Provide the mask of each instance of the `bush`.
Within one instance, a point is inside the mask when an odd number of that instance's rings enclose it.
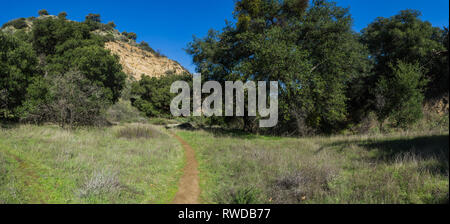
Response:
[[[16,29],[22,29],[28,27],[27,22],[26,24],[26,19],[24,18],[18,18],[20,19],[16,19],[8,22],[4,24],[3,23],[2,29],[8,27],[8,26],[12,26]]]
[[[123,33],[122,31],[122,35],[129,39],[134,40],[138,39],[137,38],[137,34],[133,32],[127,33],[129,32],[124,31]]]
[[[119,183],[118,173],[106,170],[102,170],[98,172],[95,172],[85,183],[82,188],[79,192],[79,197],[83,198],[105,194],[112,193],[119,191],[121,186],[120,181]]]
[[[156,54],[156,51],[152,48],[150,46],[147,42],[143,41],[141,41],[140,45],[139,43],[139,48],[141,48],[143,50],[150,52],[154,54]]]
[[[423,87],[426,85],[426,81],[423,76],[420,66],[417,64],[410,64],[399,61],[396,67],[392,66],[391,67],[393,74],[392,78],[382,78],[377,85],[376,103],[377,107],[377,115],[381,124],[382,124],[388,117],[394,127],[400,127],[404,128],[418,121],[423,116],[422,105],[424,98],[422,91]]]
[[[105,98],[105,94],[102,89],[94,84],[81,73],[77,71],[73,71],[64,74],[45,78],[35,82],[29,89],[29,98],[26,103],[26,111],[28,111],[24,117],[24,121],[33,121],[37,123],[46,122],[57,122],[61,127],[71,126],[92,125],[101,125],[105,124],[105,120],[103,116],[109,104]]]
[[[107,120],[111,122],[123,122],[127,123],[134,122],[145,123],[147,122],[147,118],[143,117],[139,111],[134,107],[131,104],[129,100],[126,100],[122,99],[108,109],[106,113]]]
[[[101,22],[101,18],[100,14],[95,14],[92,13],[88,14],[85,18],[87,23],[88,22],[92,22],[99,23]]]
[[[156,138],[160,136],[161,134],[160,132],[150,127],[146,126],[135,126],[133,127],[128,127],[120,129],[117,135],[120,138],[134,139],[143,138],[147,139],[148,138]]]
[[[58,18],[62,19],[66,19],[67,15],[67,13],[66,12],[62,12],[58,14]]]
[[[170,88],[173,82],[178,81],[176,80],[192,81],[189,75],[176,75],[171,73],[159,78],[146,76],[144,75],[141,80],[132,84],[132,89],[131,94],[137,96],[136,98],[132,99],[132,105],[134,106],[144,113],[149,117],[171,117],[170,106],[171,101],[175,94],[170,93]]]
[[[107,25],[114,29],[115,27],[116,29],[116,24],[112,21],[110,21],[110,23],[109,21]]]
[[[38,11],[39,16],[49,15],[48,11],[44,9]]]

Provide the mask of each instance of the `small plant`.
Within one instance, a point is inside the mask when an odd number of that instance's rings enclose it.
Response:
[[[259,202],[259,197],[261,192],[257,188],[251,187],[244,187],[246,188],[239,189],[236,191],[231,193],[231,203],[234,204],[258,204]]]
[[[117,191],[120,187],[120,183],[118,179],[118,174],[115,172],[113,172],[105,170],[100,170],[102,171],[96,172],[94,173],[91,178],[87,180],[83,187],[80,191],[80,196],[81,198],[88,197],[94,195],[98,195],[106,193],[111,193]]]

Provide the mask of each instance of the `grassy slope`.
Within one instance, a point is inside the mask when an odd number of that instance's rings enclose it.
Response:
[[[25,125],[7,129],[0,129],[0,203],[167,203],[172,199],[177,189],[177,183],[183,164],[183,151],[177,142],[165,134],[147,139],[136,139],[118,138],[118,134],[125,126],[97,129],[83,129],[67,131],[54,126],[39,126]]]
[[[387,136],[353,136],[321,137],[297,139],[244,135],[231,137],[227,134],[202,131],[179,131],[179,135],[196,149],[200,167],[200,178],[203,201],[211,203],[439,203],[448,202],[449,183],[448,174],[449,168],[448,164],[449,158],[448,131],[441,133],[414,134],[406,133]]]

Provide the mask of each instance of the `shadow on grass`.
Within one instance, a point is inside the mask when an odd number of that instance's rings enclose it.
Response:
[[[240,129],[225,129],[217,127],[204,127],[200,129],[202,130],[211,133],[215,137],[229,137],[243,139],[251,140],[256,139],[276,140],[280,140],[283,138],[279,136],[269,135],[255,134],[246,132]]]
[[[330,145],[332,147],[340,147],[338,150],[342,151],[351,144],[355,144],[369,151],[373,151],[376,150],[375,156],[371,159],[375,161],[394,162],[402,155],[412,155],[416,158],[425,160],[430,159],[435,159],[438,163],[431,164],[426,168],[433,172],[438,172],[444,174],[448,173],[449,169],[449,135],[436,135],[434,136],[428,136],[412,138],[385,140],[348,141],[337,142]]]
[[[0,122],[0,128],[5,129],[13,129],[19,126],[18,123],[10,122]]]
[[[217,128],[211,127],[213,128],[205,127],[204,127],[200,129],[207,132],[208,132],[214,135],[214,137],[230,137],[244,139],[256,139],[257,137],[256,135],[248,133],[242,130],[236,129],[229,129]]]

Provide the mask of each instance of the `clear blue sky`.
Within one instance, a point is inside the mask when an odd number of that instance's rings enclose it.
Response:
[[[233,21],[232,14],[234,6],[234,0],[170,0],[158,1],[154,0],[126,1],[111,0],[107,1],[86,0],[70,1],[42,0],[36,1],[2,0],[2,7],[0,11],[0,25],[14,18],[36,16],[39,9],[47,9],[50,14],[57,14],[62,11],[66,11],[70,20],[82,21],[87,13],[100,13],[103,22],[114,21],[120,31],[136,32],[138,36],[138,41],[144,40],[150,44],[154,49],[158,49],[170,58],[178,61],[192,72],[196,69],[192,64],[191,57],[183,50],[192,39],[192,34],[202,38],[210,28],[221,29],[225,23],[225,19]],[[358,32],[377,17],[389,17],[404,9],[417,9],[423,12],[422,19],[429,21],[436,27],[448,26],[449,14],[449,0],[380,0],[376,1],[360,0],[337,0],[339,6],[350,7],[351,13],[355,21],[354,28]]]

